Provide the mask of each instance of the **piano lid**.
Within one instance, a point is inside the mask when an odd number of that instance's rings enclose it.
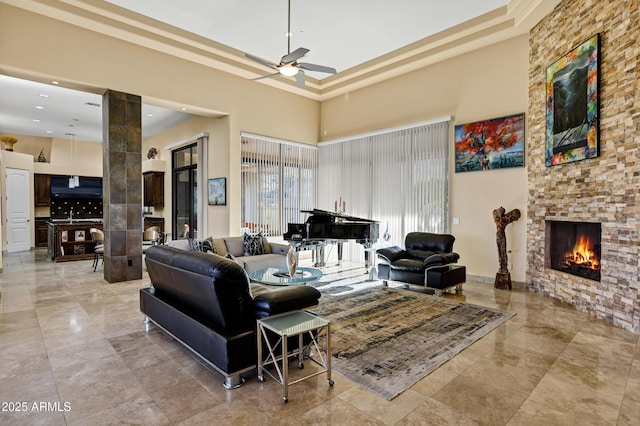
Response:
[[[301,210],[302,213],[308,213],[312,215],[307,219],[307,223],[316,222],[335,222],[337,218],[343,221],[363,222],[372,223],[379,223],[379,221],[369,219],[361,218],[350,216],[340,213],[332,212],[319,209],[315,209],[311,210]]]

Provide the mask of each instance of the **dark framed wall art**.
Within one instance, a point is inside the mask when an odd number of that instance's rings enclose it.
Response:
[[[597,33],[546,68],[546,167],[597,157],[599,153],[599,53],[600,37]]]
[[[214,178],[208,179],[208,205],[226,205],[226,178]]]
[[[464,124],[456,125],[454,130],[455,150],[455,172],[461,172],[507,168],[524,166],[525,138],[525,113],[520,113],[514,115]]]

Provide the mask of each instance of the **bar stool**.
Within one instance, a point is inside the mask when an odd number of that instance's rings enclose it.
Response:
[[[94,249],[93,270],[96,271],[98,263],[101,257],[104,265],[104,235],[103,231],[96,228],[91,228],[90,232],[92,240],[95,244]]]

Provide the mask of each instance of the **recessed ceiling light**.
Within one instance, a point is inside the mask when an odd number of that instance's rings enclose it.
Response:
[[[49,133],[49,134],[54,132],[51,130],[46,130],[45,133]]]
[[[184,107],[182,107],[181,109],[182,111],[186,111],[188,110]]]
[[[59,84],[59,82],[54,80],[53,82],[52,80],[52,84],[57,85]]]
[[[46,98],[50,97],[46,94],[39,94],[40,97]]]
[[[44,106],[43,106],[38,105],[34,107],[37,109],[41,109],[40,110],[44,109]]]
[[[146,116],[149,117],[153,117],[154,115],[150,113],[147,113]]]
[[[33,122],[39,123],[41,121],[38,119],[32,119]]]

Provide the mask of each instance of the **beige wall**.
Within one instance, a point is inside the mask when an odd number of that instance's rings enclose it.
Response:
[[[0,72],[42,81],[59,80],[65,85],[70,85],[100,94],[109,89],[140,95],[144,103],[151,99],[155,103],[169,102],[173,105],[183,106],[202,115],[228,115],[223,137],[219,138],[224,147],[218,146],[220,156],[226,165],[228,198],[227,212],[219,218],[212,214],[223,223],[216,223],[216,231],[223,229],[236,234],[240,232],[239,221],[229,220],[240,216],[240,166],[240,132],[244,131],[313,144],[317,143],[319,108],[318,102],[230,74],[99,34],[53,19],[0,3]],[[217,176],[218,172],[215,160],[209,170]],[[24,49],[26,45],[31,46],[27,55]],[[210,150],[210,155],[217,156],[216,150]]]
[[[216,118],[195,117],[143,142],[143,153],[147,152],[151,147],[157,148],[159,152],[157,159],[165,161],[165,187],[164,208],[154,210],[154,216],[161,216],[165,218],[165,231],[173,233],[171,219],[172,215],[171,196],[171,152],[163,148],[180,141],[185,141],[194,136],[204,133],[208,133],[209,137],[207,166],[209,175],[205,178],[220,177],[228,177],[230,173],[229,150],[229,117]],[[224,206],[206,206],[208,228],[202,231],[202,235],[211,236],[225,236],[239,233],[239,220],[235,221],[230,219],[230,208],[228,204]],[[231,196],[228,190],[227,197]]]
[[[452,114],[458,123],[527,111],[528,43],[524,36],[441,63],[326,101],[321,105],[317,102],[255,82],[95,33],[0,3],[0,72],[46,81],[52,77],[101,94],[107,88],[139,95],[144,99],[167,101],[199,111],[202,115],[213,114],[224,117],[214,124],[187,123],[159,137],[176,140],[209,130],[213,149],[209,150],[209,177],[228,176],[228,206],[207,208],[211,235],[238,234],[241,210],[240,179],[240,131],[315,144],[320,135],[324,140]],[[492,210],[500,206],[510,209],[519,207],[526,218],[526,170],[514,169],[452,175],[452,216],[460,218],[460,225],[451,226],[457,239],[456,246],[471,275],[493,277],[498,267]],[[524,281],[525,222],[522,218],[507,230],[509,248],[513,250],[513,280]],[[155,139],[145,144],[144,153],[150,144],[163,146],[164,140]],[[28,56],[24,51],[25,44],[31,46]],[[170,218],[170,212],[165,207],[163,214]]]
[[[14,152],[17,152],[32,155],[34,159],[37,159],[41,151],[44,150],[44,154],[48,162],[51,156],[52,137],[41,137],[24,135],[0,133],[0,137],[7,135],[15,137],[18,141],[14,146]]]
[[[324,140],[450,115],[455,117],[454,124],[503,116],[528,111],[528,36],[521,36],[405,75],[394,79],[323,102],[321,106],[321,133]],[[525,168],[451,174],[451,216],[460,218],[460,225],[451,225],[451,232],[456,238],[455,248],[461,255],[461,263],[466,265],[468,274],[483,277],[493,278],[498,269],[497,246],[492,211],[501,206],[508,210],[519,208],[523,218],[507,227],[507,248],[511,250],[512,280],[524,283],[526,267],[526,172]],[[451,148],[451,170],[453,170],[453,142]]]

